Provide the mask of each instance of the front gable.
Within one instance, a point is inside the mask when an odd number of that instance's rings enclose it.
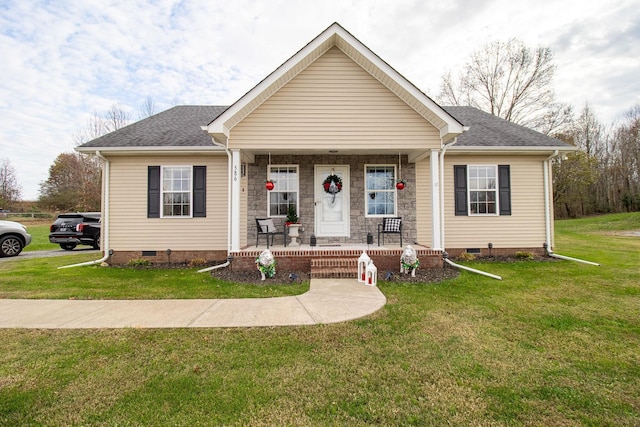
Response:
[[[222,114],[213,120],[207,127],[203,127],[215,140],[222,144],[226,144],[231,136],[231,130],[291,81],[331,50],[339,50],[373,78],[395,95],[426,121],[436,128],[441,142],[447,142],[463,132],[463,125],[454,118],[338,24],[334,23],[322,33],[247,93]]]
[[[420,152],[441,147],[440,131],[338,48],[334,46],[292,79],[230,130],[229,148],[233,148],[261,152],[266,147],[272,152],[285,151],[290,152],[339,150],[345,152],[388,150],[391,143],[394,150],[400,150],[406,153]]]

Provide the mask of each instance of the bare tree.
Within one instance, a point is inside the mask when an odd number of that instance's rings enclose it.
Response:
[[[151,97],[147,96],[141,106],[141,110],[139,116],[140,120],[151,116],[155,114],[157,109],[157,107],[155,103]]]
[[[555,71],[552,52],[548,47],[529,48],[521,40],[511,39],[506,42],[496,41],[473,53],[461,73],[455,76],[448,72],[443,78],[439,100],[442,104],[463,105],[470,105],[512,122],[531,127],[541,128],[545,122],[547,128],[556,129],[559,123],[566,123],[566,118],[561,117],[571,112],[564,106],[554,104],[555,96],[551,85]],[[552,126],[547,123],[550,118]],[[548,108],[555,105],[554,109]]]
[[[97,111],[94,111],[91,117],[87,121],[85,125],[82,129],[77,130],[73,136],[73,139],[76,145],[80,145],[108,133],[108,129],[106,121]]]
[[[591,195],[592,188],[598,178],[597,159],[583,151],[578,151],[569,154],[565,159],[556,159],[553,166],[554,206],[558,217],[578,217],[593,213],[593,208],[591,204],[594,199]]]
[[[577,146],[584,150],[588,155],[599,157],[602,155],[604,147],[604,127],[599,121],[595,115],[589,104],[586,104],[583,110],[574,123],[573,130],[574,138]]]
[[[111,107],[106,113],[106,127],[109,133],[121,128],[127,125],[131,122],[131,114],[124,110],[121,106],[116,104]]]
[[[20,200],[22,190],[17,178],[17,174],[15,169],[8,158],[2,158],[0,161],[0,208],[7,208],[11,209],[14,203]]]
[[[612,163],[612,175],[615,174],[616,178],[616,189],[619,195],[619,201],[623,209],[627,211],[635,211],[640,210],[640,105],[636,105],[626,113],[624,121],[615,129],[611,147],[612,155],[615,159]]]

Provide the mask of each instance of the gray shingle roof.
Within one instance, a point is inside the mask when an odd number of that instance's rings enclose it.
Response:
[[[506,147],[551,147],[566,148],[570,145],[523,126],[508,121],[473,107],[463,106],[442,106],[444,110],[470,129],[459,136],[456,146]]]
[[[188,147],[213,146],[212,139],[201,130],[201,126],[206,126],[229,107],[223,106],[177,106],[122,128],[81,145],[80,148],[98,148],[113,147],[117,148],[146,147]],[[443,106],[443,110],[470,129],[458,137],[457,147],[552,147],[567,148],[568,144],[530,129],[507,121],[473,107]]]
[[[88,142],[79,146],[85,148],[122,147],[184,147],[213,146],[210,136],[201,130],[201,126],[206,126],[228,107],[222,106],[177,106],[144,119]]]

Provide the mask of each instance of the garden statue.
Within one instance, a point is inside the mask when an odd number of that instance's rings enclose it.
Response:
[[[268,248],[261,252],[261,253],[256,260],[257,267],[261,274],[261,280],[265,280],[266,276],[267,277],[271,278],[275,276],[276,270],[276,263],[272,253]]]
[[[407,245],[402,254],[400,260],[400,273],[408,274],[411,270],[411,276],[415,278],[415,273],[420,263],[415,250],[411,245]]]

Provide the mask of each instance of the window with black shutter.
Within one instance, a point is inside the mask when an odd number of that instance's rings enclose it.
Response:
[[[206,166],[148,166],[147,213],[148,218],[173,217],[206,217]]]
[[[455,216],[464,216],[468,215],[467,202],[467,170],[466,165],[454,165],[454,177],[455,199]]]

